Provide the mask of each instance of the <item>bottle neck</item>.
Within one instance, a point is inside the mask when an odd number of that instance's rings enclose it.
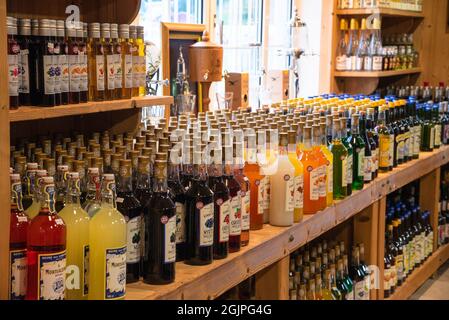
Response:
[[[194,165],[194,179],[202,182],[206,182],[207,178],[207,166],[203,164],[199,164],[201,165]],[[228,175],[233,175],[232,165],[230,168],[230,174]],[[229,168],[228,167],[227,165],[227,171]]]
[[[53,185],[46,185],[48,186],[43,186],[42,195],[40,201],[41,212],[44,212],[50,214],[50,215],[57,214],[55,207],[55,186]]]
[[[180,167],[181,166],[170,163],[168,167],[168,179],[171,181],[179,182],[180,180]]]
[[[119,178],[119,192],[125,192],[127,193],[132,192],[132,176],[124,176],[120,175]]]
[[[150,174],[147,172],[140,172],[139,170],[137,178],[137,189],[149,189],[150,187]]]
[[[66,200],[66,204],[80,205],[80,180],[69,180],[66,197],[65,202]]]
[[[105,182],[102,188],[101,192],[102,206],[112,208],[116,208],[116,186],[114,182]]]

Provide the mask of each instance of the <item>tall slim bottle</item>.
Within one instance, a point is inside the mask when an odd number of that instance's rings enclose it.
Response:
[[[353,149],[351,144],[348,140],[346,132],[347,124],[347,120],[346,118],[342,118],[340,119],[341,123],[342,137],[342,142],[348,152],[348,155],[346,165],[346,179],[347,185],[346,192],[345,196],[349,196],[352,194],[353,186],[352,188],[353,178],[354,154],[354,149]]]
[[[80,95],[80,103],[84,103],[88,102],[89,98],[89,83],[94,80],[89,79],[89,75],[88,64],[89,66],[88,57],[88,27],[87,23],[80,24],[76,30],[76,32],[79,48],[79,56],[80,78],[80,89],[79,87]]]
[[[60,52],[58,58],[58,65],[60,73],[59,82],[60,80],[60,91],[61,105],[67,105],[69,102],[69,75],[68,52],[68,45],[66,40],[65,27],[65,21],[61,20],[57,20],[57,37],[56,39],[60,49],[59,48]]]
[[[376,131],[379,137],[379,172],[384,173],[390,171],[390,159],[391,155],[390,150],[391,141],[390,137],[390,133],[386,125],[386,121],[385,112],[384,108],[381,108],[379,113],[378,122],[378,126],[376,127]]]
[[[360,135],[360,129],[359,122],[360,118],[358,114],[353,114],[351,124],[351,135],[348,141],[351,145],[353,149],[354,154],[353,161],[353,182],[352,186],[354,190],[359,190],[363,189],[364,183],[364,166],[365,148],[365,144],[363,139]]]
[[[294,222],[298,223],[302,221],[304,216],[304,168],[297,155],[297,133],[294,131],[290,131],[288,134],[289,145],[288,146],[288,153],[289,159],[291,163],[295,168],[294,185]]]
[[[66,31],[67,36],[68,40],[68,53],[69,75],[69,104],[78,104],[80,101],[80,81],[81,73],[80,54],[80,50],[78,41],[76,33],[76,29],[74,25],[69,25]]]
[[[139,45],[137,41],[137,28],[133,25],[129,25],[129,42],[131,46],[132,64],[132,97],[136,97],[139,96],[140,72],[141,62],[141,58],[139,54]]]
[[[321,143],[320,148],[326,159],[326,206],[328,207],[333,205],[333,161],[334,161],[332,152],[330,151],[327,143],[326,132],[327,127],[325,122],[320,123]]]
[[[11,186],[10,232],[9,253],[9,300],[24,300],[27,292],[27,233],[30,221],[22,206],[22,188],[20,175],[16,174],[10,174]]]
[[[137,43],[139,47],[138,54],[139,52],[139,63],[140,67],[139,74],[139,96],[145,96],[146,94],[146,59],[146,55],[145,34],[145,30],[143,26],[137,26]]]
[[[241,214],[241,186],[239,182],[235,179],[234,172],[234,166],[236,155],[236,146],[229,145],[225,145],[223,148],[223,154],[225,161],[225,169],[224,173],[225,183],[230,192],[231,202],[230,229],[229,249],[231,253],[240,251],[241,247],[241,238],[242,230],[241,225],[242,221]],[[223,138],[223,141],[228,141],[227,138]],[[232,154],[234,156],[229,156]]]
[[[38,215],[32,220],[28,230],[27,248],[28,270],[27,300],[63,300],[65,296],[66,249],[66,226],[64,222],[55,210],[55,187],[53,177],[42,177],[41,207]]]
[[[115,182],[115,178],[113,174],[105,174],[103,178],[101,191],[102,195],[102,199],[101,208],[93,218],[91,218],[89,230],[90,249],[89,270],[90,279],[89,300],[115,300],[124,298],[126,291],[126,261],[127,239],[126,221],[122,214],[116,209]]]
[[[163,153],[158,153],[155,160],[153,193],[149,205],[149,212],[145,222],[145,243],[144,266],[143,275],[145,283],[156,285],[172,283],[175,279],[176,247],[176,223],[177,217],[175,204],[169,196],[167,178],[167,154]]]
[[[314,155],[318,161],[319,166],[317,172],[318,176],[317,180],[319,192],[319,209],[320,211],[324,210],[327,206],[327,167],[329,163],[321,148],[321,140],[322,142],[321,134],[321,130],[320,125],[312,125],[312,141],[313,151]]]
[[[312,127],[304,127],[304,138],[302,152],[300,155],[300,161],[302,162],[304,169],[304,214],[313,214],[317,213],[320,209],[319,196],[319,169],[320,165],[314,153],[312,145]]]
[[[100,23],[91,23],[89,26],[89,37],[88,50],[89,72],[89,101],[104,101],[106,97],[105,94],[106,76],[104,52],[104,47],[101,38]]]
[[[119,26],[119,40],[121,44],[121,51],[122,73],[122,90],[121,99],[129,99],[132,97],[133,75],[133,65],[132,46],[129,40],[130,34],[130,30],[129,25],[123,24]]]
[[[55,70],[53,62],[54,48],[54,42],[52,41],[51,32],[50,20],[44,19],[40,21],[39,29],[39,33],[41,37],[41,41],[39,45],[39,59],[38,66],[39,72],[38,71],[39,80],[38,78],[39,87],[43,88],[42,93],[42,97],[41,102],[42,106],[48,107],[52,107],[56,105],[55,94]]]
[[[365,113],[361,113],[360,124],[360,134],[365,144],[364,158],[363,167],[364,183],[369,183],[374,179],[373,170],[374,163],[373,160],[373,153],[376,151],[371,149],[370,139],[369,138],[366,127],[366,118]]]
[[[347,193],[347,174],[346,176],[347,168],[346,169],[347,163],[348,151],[342,143],[341,136],[341,120],[333,120],[333,138],[332,143],[330,149],[333,155],[334,162],[333,165],[333,195],[335,200],[341,200],[345,198]]]
[[[68,173],[68,184],[64,209],[59,214],[66,224],[67,230],[67,264],[69,267],[66,273],[66,299],[71,300],[87,300],[89,292],[89,215],[81,208],[80,199],[80,183],[79,172]]]
[[[32,50],[33,45],[33,41],[31,35],[31,19],[19,19],[19,41],[20,45],[19,68],[20,73],[19,78],[19,101],[21,106],[31,106],[31,87],[36,87],[35,80],[35,70],[36,66],[31,66],[32,60],[32,56],[29,54]],[[30,71],[34,71],[32,78]]]
[[[244,168],[243,143],[236,143],[237,153],[236,163],[234,167],[234,176],[236,180],[240,185],[241,189],[241,244],[243,248],[249,244],[250,236],[250,228],[251,194],[251,188],[249,180],[244,173]]]
[[[115,73],[116,73],[115,69],[116,65],[115,60],[115,55],[114,48],[111,36],[111,25],[108,23],[101,23],[101,40],[103,45],[105,66],[105,100],[115,100]]]
[[[118,25],[116,24],[111,24],[111,35],[114,54],[113,59],[115,66],[114,68],[115,72],[115,79],[114,83],[115,93],[115,99],[121,99],[122,97],[123,68],[122,63],[122,46],[120,40],[119,42]]]
[[[336,63],[336,70],[339,71],[344,71],[348,70],[347,67],[347,63],[348,59],[350,62],[350,57],[346,54],[348,54],[347,45],[348,47],[347,38],[348,23],[346,19],[341,19],[340,24],[340,41],[337,54]]]

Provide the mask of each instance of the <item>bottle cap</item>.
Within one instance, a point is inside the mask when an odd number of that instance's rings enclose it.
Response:
[[[101,34],[100,31],[100,23],[91,23],[89,26],[89,36],[90,38],[94,38],[99,39]]]
[[[7,17],[7,24],[8,34],[11,35],[16,35],[18,34],[17,19],[18,18],[11,17]]]
[[[25,36],[30,36],[31,34],[31,19],[20,19],[18,20],[19,30],[19,34]]]

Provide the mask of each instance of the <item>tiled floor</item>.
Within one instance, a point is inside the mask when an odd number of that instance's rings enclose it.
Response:
[[[449,262],[448,262],[440,268],[437,273],[439,275],[433,279],[429,279],[409,300],[449,300]]]

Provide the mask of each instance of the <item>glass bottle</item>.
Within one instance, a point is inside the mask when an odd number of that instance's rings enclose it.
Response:
[[[39,31],[41,38],[39,46],[39,53],[38,72],[39,80],[38,78],[39,87],[43,88],[42,93],[42,97],[41,102],[42,106],[47,107],[52,107],[56,105],[55,94],[55,70],[54,66],[53,61],[54,50],[55,44],[52,39],[51,34],[51,29],[50,20],[46,19],[40,20]]]
[[[342,252],[343,262],[343,267],[344,273],[343,271],[344,281],[346,285],[347,291],[347,292],[345,296],[345,300],[354,300],[354,284],[349,274],[348,263],[348,256],[344,254],[343,255],[343,251],[340,252]]]
[[[347,55],[348,50],[347,49],[347,37],[348,23],[346,19],[341,19],[340,24],[340,40],[338,48],[337,56],[336,61],[336,70],[339,71],[344,71],[348,70],[347,67],[347,61],[349,58]]]
[[[9,104],[9,108],[13,110],[19,108],[20,102],[19,97],[20,79],[20,75],[21,71],[19,70],[20,52],[20,45],[18,41],[18,36],[17,19],[12,17],[7,17],[7,23],[8,45],[8,82]]]
[[[239,183],[241,188],[241,192],[240,196],[241,202],[240,209],[241,207],[241,244],[243,248],[249,244],[250,236],[250,226],[251,196],[251,188],[249,180],[244,173],[244,159],[243,143],[235,143],[236,153],[236,162],[234,166],[234,174],[235,180]],[[236,131],[233,132],[236,134]]]
[[[89,230],[90,248],[89,271],[90,280],[89,295],[89,300],[115,300],[124,298],[126,290],[127,228],[125,219],[121,213],[116,209],[115,178],[113,174],[105,174],[102,179],[101,192],[101,209],[91,218]]]
[[[56,79],[57,83],[59,80],[60,102],[61,105],[67,105],[69,102],[69,76],[68,51],[68,45],[66,41],[65,28],[65,21],[61,20],[57,20],[57,36],[56,41],[59,46],[58,64],[59,78]]]
[[[163,153],[157,153],[154,169],[154,178],[153,193],[149,205],[149,212],[145,222],[145,243],[144,266],[143,274],[145,283],[150,284],[165,284],[172,283],[175,279],[176,247],[176,226],[177,219],[176,206],[169,195],[167,176],[167,154]]]
[[[390,166],[391,161],[390,160],[391,155],[390,150],[391,141],[390,138],[390,133],[386,124],[386,120],[385,109],[381,107],[379,114],[378,122],[378,126],[376,127],[376,131],[379,137],[379,172],[384,173],[391,171]]]
[[[146,75],[147,77],[146,68],[146,55],[145,34],[145,30],[143,26],[137,26],[137,39],[136,43],[138,44],[139,48],[138,52],[139,54],[140,67],[139,74],[139,96],[145,96],[146,94]]]
[[[140,70],[141,63],[141,59],[139,55],[139,45],[137,41],[137,27],[133,25],[129,25],[129,42],[131,46],[132,64],[132,97],[136,97],[139,96]]]
[[[423,108],[424,116],[424,122],[422,128],[422,132],[421,151],[426,152],[432,152],[434,148],[435,134],[435,128],[432,122],[432,115],[431,108],[429,105],[425,105],[427,107]]]
[[[326,206],[328,207],[333,205],[333,161],[334,163],[333,155],[328,146],[326,136],[326,125],[324,117],[320,125],[321,140],[321,144],[320,148],[325,157],[326,163]]]
[[[351,19],[350,31],[351,61],[351,70],[355,71],[359,71],[363,70],[363,58],[360,46],[362,44],[358,41],[360,41],[359,34],[364,34],[359,32],[359,24],[357,20],[353,19]]]
[[[193,265],[207,265],[213,262],[214,226],[214,196],[213,192],[207,185],[207,166],[201,161],[202,157],[202,152],[196,151],[193,158],[194,168],[194,175],[192,185],[186,192],[186,214],[187,236],[187,249],[186,264]]]
[[[57,167],[57,171],[55,179],[56,202],[55,205],[56,211],[59,212],[64,208],[65,204],[67,188],[67,175],[69,171],[69,167],[66,165],[61,165]]]
[[[353,181],[353,176],[354,158],[354,154],[355,152],[348,138],[348,134],[345,134],[347,126],[347,119],[343,117],[343,118],[340,119],[341,123],[342,137],[342,142],[348,153],[348,155],[346,165],[347,172],[346,177],[347,186],[346,190],[347,194],[344,196],[348,196],[352,195],[353,185],[352,187]]]
[[[31,35],[31,19],[18,19],[19,29],[19,41],[20,45],[19,68],[20,73],[19,76],[19,102],[21,106],[31,106],[31,87],[36,85],[35,83],[35,66],[31,66],[32,58],[30,55],[33,45],[33,41]],[[33,73],[30,72],[34,71]]]
[[[29,50],[30,66],[29,64],[30,84],[30,92],[31,104],[37,106],[41,105],[42,91],[43,88],[39,86],[39,81],[40,77],[39,72],[39,61],[40,43],[42,40],[40,36],[40,21],[36,19],[31,19],[31,33],[32,35]]]
[[[130,37],[130,26],[122,23],[119,27],[119,40],[121,44],[121,56],[123,76],[122,81],[122,90],[121,99],[129,99],[132,97],[133,79],[133,64],[132,45],[129,39]]]
[[[115,53],[111,35],[111,25],[108,23],[101,23],[101,39],[103,47],[104,52],[105,70],[105,100],[115,100],[115,75],[116,71],[115,69],[116,65],[115,60]]]
[[[365,275],[361,269],[359,268],[360,264],[360,252],[358,246],[353,249],[351,264],[350,273],[351,280],[352,280],[354,284],[354,300],[367,300],[365,287],[366,283],[365,279]]]
[[[100,173],[99,168],[89,168],[87,176],[87,193],[85,198],[85,202],[82,204],[82,208],[88,213],[91,218],[96,214],[101,207],[101,186]]]
[[[53,177],[44,177],[42,180],[41,207],[38,215],[32,220],[28,229],[27,252],[28,265],[27,288],[26,300],[63,300],[65,296],[66,248],[66,226],[64,222],[55,210],[55,187]]]
[[[300,161],[302,162],[304,170],[304,214],[313,214],[317,213],[320,209],[319,198],[319,184],[317,181],[319,178],[319,163],[314,153],[312,145],[312,127],[304,127],[304,136],[302,153],[300,155]]]
[[[333,120],[333,136],[332,143],[330,149],[333,155],[334,162],[333,163],[333,195],[335,200],[340,200],[345,198],[347,193],[347,187],[348,183],[346,179],[347,175],[346,176],[347,168],[346,170],[347,163],[348,151],[342,143],[341,136],[341,120]]]
[[[68,184],[64,208],[59,214],[66,224],[67,230],[67,265],[70,266],[71,273],[67,271],[66,282],[66,299],[71,300],[84,300],[88,299],[89,289],[89,215],[81,208],[80,199],[80,183],[79,172],[68,173]],[[79,269],[73,270],[74,267]]]
[[[105,86],[106,82],[104,50],[103,44],[101,40],[100,23],[91,23],[89,26],[89,37],[88,50],[89,72],[89,101],[104,101],[106,97],[105,94]]]
[[[121,99],[122,97],[123,68],[122,61],[122,46],[120,40],[119,42],[118,25],[116,24],[110,24],[111,32],[111,36],[112,40],[113,52],[112,60],[114,64],[115,75],[114,78],[114,85],[115,91],[114,95],[115,99]]]
[[[131,283],[139,281],[141,257],[141,248],[143,240],[142,229],[143,207],[134,195],[132,187],[132,173],[131,160],[120,160],[120,168],[117,198],[117,210],[124,216],[127,223],[127,276],[126,282]],[[149,215],[151,215],[151,206],[150,211]]]
[[[26,166],[26,170],[25,177],[21,178],[24,182],[22,185],[23,197],[23,201],[22,199],[24,210],[26,211],[30,208],[33,202],[33,199],[35,183],[36,172],[38,169],[38,165],[35,163],[27,163]]]
[[[88,102],[89,98],[89,84],[91,80],[89,79],[88,44],[88,27],[87,23],[80,23],[76,30],[77,39],[79,47],[80,84],[79,87],[80,94],[80,103],[84,103]]]
[[[66,30],[67,40],[68,55],[69,73],[69,104],[76,104],[80,103],[80,84],[81,78],[80,50],[75,25],[69,25]]]
[[[373,168],[374,164],[373,159],[373,154],[376,150],[372,150],[372,146],[370,142],[371,142],[368,135],[366,127],[366,117],[365,113],[360,113],[360,134],[363,140],[365,145],[363,167],[364,183],[370,183],[374,179],[373,172],[374,172]]]
[[[351,135],[348,139],[348,141],[351,145],[354,151],[353,164],[353,181],[352,188],[355,190],[362,190],[364,185],[364,166],[365,144],[363,139],[360,135],[360,122],[359,124],[360,116],[357,114],[353,114],[351,124]]]
[[[19,174],[10,174],[11,188],[11,197],[10,220],[9,253],[9,279],[10,283],[9,300],[24,300],[27,292],[27,233],[30,221],[22,206],[22,186],[20,176]]]
[[[367,111],[366,122],[366,129],[369,143],[371,147],[372,157],[372,174],[373,180],[378,177],[379,163],[379,138],[375,130],[374,113],[374,109],[369,107]]]
[[[294,131],[288,131],[288,139],[289,143],[288,148],[288,153],[289,159],[291,163],[295,168],[294,185],[294,222],[298,223],[302,221],[304,217],[304,168],[297,155],[297,133]]]
[[[341,300],[353,300],[353,298],[351,298],[351,295],[352,291],[350,291],[345,282],[344,271],[343,260],[339,259],[337,263],[336,285],[336,287],[341,296]]]
[[[312,130],[312,137],[313,153],[317,160],[319,165],[318,170],[318,176],[317,180],[319,192],[319,211],[324,210],[327,206],[327,166],[331,163],[326,157],[322,149],[322,144],[321,128],[319,124],[313,125]]]

